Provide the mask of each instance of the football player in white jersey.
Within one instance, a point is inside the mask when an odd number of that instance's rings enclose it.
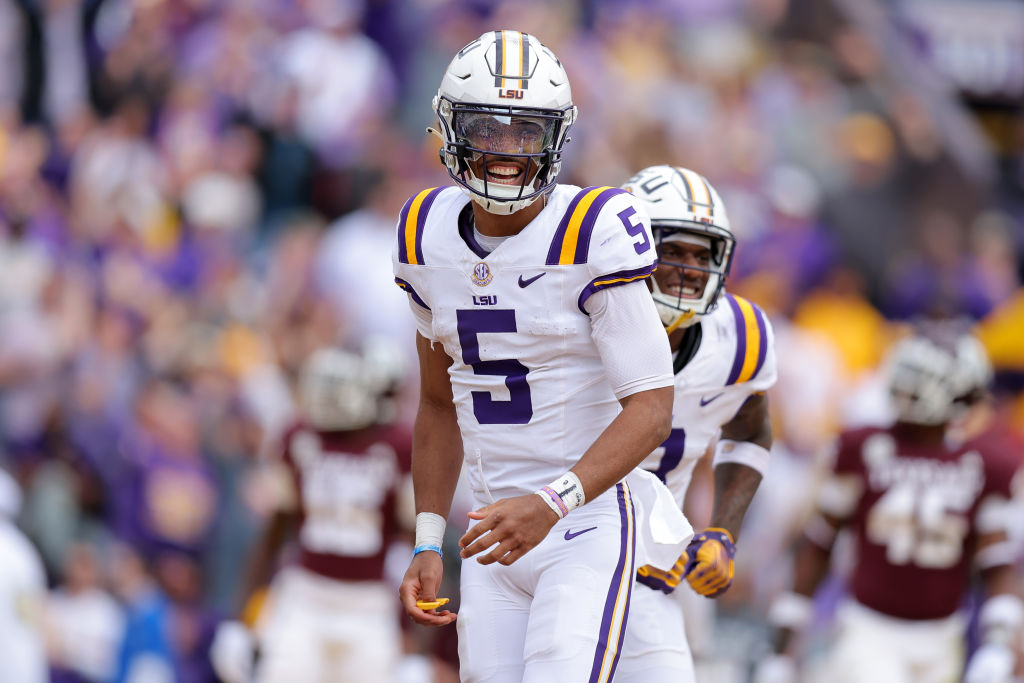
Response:
[[[697,593],[714,598],[729,589],[734,571],[735,543],[746,511],[764,472],[772,439],[766,391],[776,382],[776,364],[772,328],[766,316],[755,304],[723,291],[735,244],[723,202],[709,181],[690,169],[662,165],[645,168],[623,186],[642,200],[650,216],[660,267],[651,277],[652,294],[674,353],[675,391],[671,434],[642,464],[666,483],[681,508],[695,466],[717,437],[714,459],[714,501],[709,528],[696,535],[672,568],[640,567],[634,593],[624,652],[619,669],[622,681],[693,681],[693,664],[684,629],[681,607],[671,594],[684,578]]]
[[[555,183],[567,134],[577,115],[565,70],[554,54],[534,37],[517,31],[492,31],[465,46],[449,64],[434,102],[442,140],[441,157],[457,186],[425,190],[409,200],[399,218],[394,259],[396,282],[408,293],[418,329],[421,394],[414,434],[413,470],[417,515],[416,550],[399,592],[406,611],[416,623],[440,626],[455,621],[455,613],[432,608],[442,573],[441,540],[463,459],[477,508],[470,516],[473,525],[461,540],[461,605],[457,620],[462,681],[594,682],[611,680],[617,666],[637,561],[647,552],[646,520],[660,484],[648,475],[623,480],[669,433],[672,375],[668,343],[644,281],[658,263],[646,214],[634,196],[612,186],[582,188]],[[675,509],[674,530],[663,539],[674,553],[681,552],[692,531]]]

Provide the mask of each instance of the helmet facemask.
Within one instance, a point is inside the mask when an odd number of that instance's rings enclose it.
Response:
[[[451,177],[471,193],[472,198],[490,213],[512,214],[530,204],[552,187],[561,165],[561,147],[575,110],[566,111],[504,107],[453,102],[441,96],[437,109],[445,142],[440,153]]]
[[[659,258],[658,270],[650,277],[652,293],[658,312],[668,332],[691,325],[701,316],[714,310],[730,270],[735,241],[731,233],[715,226],[681,221],[659,221],[651,225]]]

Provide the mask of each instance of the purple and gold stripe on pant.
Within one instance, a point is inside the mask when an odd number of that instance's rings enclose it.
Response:
[[[579,192],[572,200],[556,230],[546,260],[546,265],[569,265],[586,263],[591,238],[597,218],[605,204],[615,195],[626,194],[625,190],[609,187],[588,187]]]
[[[422,247],[423,230],[428,212],[436,197],[445,188],[430,188],[419,193],[406,202],[401,211],[398,224],[399,262],[421,266],[424,262]]]
[[[766,328],[763,312],[756,306],[741,297],[726,294],[726,298],[735,318],[737,329],[737,345],[735,358],[726,383],[728,385],[750,381],[755,377],[765,361],[767,345]]]
[[[616,486],[621,525],[620,546],[620,554],[606,598],[600,630],[600,635],[588,683],[604,683],[612,680],[620,656],[625,633],[635,568],[635,513],[628,486],[623,481]]]
[[[422,298],[417,293],[411,285],[406,281],[400,278],[396,277],[395,282],[400,288],[407,292],[416,303],[425,309],[430,310],[430,308]]]
[[[649,265],[638,269],[617,272],[602,276],[592,281],[584,288],[579,297],[578,302],[579,309],[582,313],[588,314],[583,304],[594,294],[602,289],[623,285],[636,280],[644,279],[657,269],[657,260]]]

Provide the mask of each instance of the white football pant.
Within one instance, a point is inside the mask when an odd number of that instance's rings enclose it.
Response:
[[[832,683],[860,683],[864,681],[875,683],[947,683],[960,680],[964,659],[965,624],[959,614],[944,619],[921,621],[900,619],[881,614],[850,600],[840,607],[837,617],[838,634],[833,649],[822,664],[821,671],[813,676],[813,680]]]
[[[457,620],[461,678],[464,683],[603,683],[611,680],[619,661],[624,620],[634,585],[636,521],[628,486],[619,484],[555,524],[545,540],[509,567],[498,564],[480,565],[475,557],[463,562],[461,577],[461,604]]]
[[[296,567],[283,570],[274,580],[264,613],[257,627],[259,654],[254,679],[258,683],[292,683],[298,681],[313,683],[346,683],[352,681],[364,683],[392,683],[401,651],[401,639],[398,621],[397,602],[393,591],[380,582],[345,582],[332,580]]]

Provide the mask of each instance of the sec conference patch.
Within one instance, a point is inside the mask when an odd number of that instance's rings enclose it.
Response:
[[[471,279],[476,286],[482,287],[487,285],[492,281],[493,276],[487,263],[483,262],[478,262],[474,267],[471,275]]]

